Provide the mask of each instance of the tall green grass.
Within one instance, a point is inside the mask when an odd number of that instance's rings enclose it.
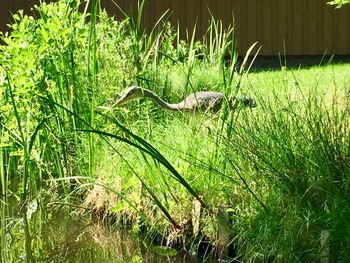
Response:
[[[347,105],[341,107],[332,103],[330,108],[327,103],[315,90],[308,94],[301,92],[299,99],[293,103],[287,100],[283,101],[275,95],[273,102],[263,102],[261,112],[255,115],[243,116],[241,121],[237,122],[233,131],[235,140],[230,139],[226,140],[227,147],[226,152],[232,166],[232,172],[250,182],[249,187],[244,183],[247,192],[254,192],[252,203],[257,205],[247,207],[256,211],[253,217],[248,210],[246,219],[243,212],[239,217],[244,219],[239,222],[247,229],[253,229],[257,231],[244,230],[237,227],[238,238],[245,249],[243,253],[245,260],[253,260],[255,256],[263,260],[292,260],[307,261],[319,260],[323,249],[319,242],[322,231],[327,231],[331,234],[326,242],[327,246],[332,248],[327,256],[329,260],[334,261],[342,260],[346,250],[343,244],[348,244],[347,224],[343,225],[342,213],[347,214],[349,207],[347,203],[349,172],[349,118]],[[344,230],[344,234],[339,235],[340,226]],[[257,251],[262,251],[258,256]]]

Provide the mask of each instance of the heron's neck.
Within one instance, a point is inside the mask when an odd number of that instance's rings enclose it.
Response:
[[[161,99],[158,95],[151,91],[147,89],[143,89],[144,96],[149,98],[162,107],[171,110],[181,110],[181,107],[180,109],[179,104],[172,104],[168,103]]]

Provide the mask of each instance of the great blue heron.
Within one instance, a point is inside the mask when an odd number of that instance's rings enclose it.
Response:
[[[174,104],[168,103],[163,100],[156,94],[148,89],[137,86],[131,86],[125,90],[124,94],[113,104],[112,108],[119,106],[131,100],[144,97],[149,98],[162,107],[167,109],[176,111],[181,110],[187,110],[191,111],[200,110],[207,110],[209,109],[215,112],[219,111],[221,107],[225,97],[223,93],[219,92],[206,91],[196,92],[189,94],[183,101]],[[238,97],[229,99],[228,101],[231,106],[236,102],[241,103],[245,106],[252,108],[256,107],[256,103],[254,99],[246,96],[241,96],[243,97]]]

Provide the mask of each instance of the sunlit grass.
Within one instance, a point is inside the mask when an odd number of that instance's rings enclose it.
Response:
[[[143,129],[147,124],[151,127],[147,137],[149,142],[162,153],[165,157],[203,197],[208,206],[215,210],[221,206],[226,207],[235,223],[231,233],[243,243],[239,250],[248,261],[254,259],[256,251],[260,251],[262,259],[266,260],[272,257],[290,258],[288,253],[292,253],[294,257],[309,260],[320,255],[319,237],[323,229],[329,229],[330,225],[327,220],[336,220],[332,212],[325,212],[325,205],[330,209],[329,199],[335,207],[334,213],[339,213],[338,206],[345,214],[348,208],[344,206],[342,197],[347,191],[349,167],[348,163],[349,149],[349,122],[348,87],[346,77],[349,68],[347,64],[299,69],[283,69],[271,72],[250,73],[242,82],[242,92],[246,90],[255,95],[260,104],[256,109],[243,111],[229,115],[233,118],[230,128],[224,124],[224,131],[219,116],[172,113],[164,114],[161,123],[157,117],[163,109],[152,107],[152,103],[142,102],[139,106],[152,110],[149,114],[149,121],[139,121],[131,126],[131,130]],[[163,171],[150,164],[145,165],[143,158],[136,153],[128,156],[128,163],[138,170],[153,187],[152,188],[167,206],[171,214],[181,215],[179,219],[185,222],[191,221],[192,205],[190,196]],[[210,213],[202,217],[202,233],[216,240],[215,214]],[[340,179],[344,187],[335,186]],[[269,83],[269,86],[262,86],[255,83]],[[336,171],[340,172],[338,179],[334,178]],[[305,253],[304,248],[310,249],[310,253]],[[323,81],[313,81],[319,77]],[[261,233],[253,229],[262,229]],[[323,192],[326,196],[322,202]]]

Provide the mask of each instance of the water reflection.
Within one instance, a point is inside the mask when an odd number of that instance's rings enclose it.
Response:
[[[204,260],[180,251],[174,256],[162,256],[154,253],[155,249],[145,244],[145,241],[136,237],[129,232],[123,231],[112,225],[99,223],[97,220],[91,220],[90,216],[83,216],[64,205],[50,205],[34,200],[24,207],[15,204],[15,200],[10,200],[10,198],[0,198],[1,220],[1,247],[0,254],[1,262],[85,262],[115,262],[174,262],[178,263],[185,262],[196,263]],[[213,262],[213,260],[208,260],[205,262]]]

